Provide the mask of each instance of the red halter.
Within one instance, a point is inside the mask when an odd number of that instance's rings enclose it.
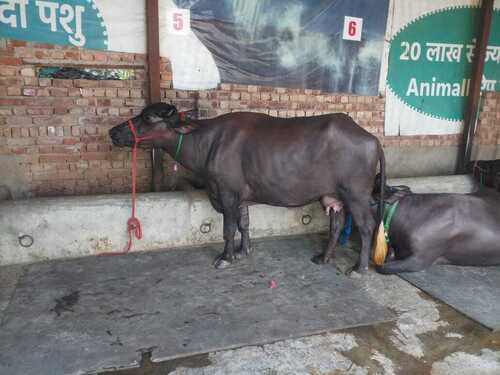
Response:
[[[132,120],[128,120],[128,126],[134,138],[134,144],[132,150],[132,170],[131,174],[132,182],[132,212],[130,217],[127,222],[128,243],[124,249],[120,252],[102,252],[97,255],[122,255],[127,253],[130,251],[132,244],[132,232],[139,241],[142,237],[142,231],[139,219],[135,216],[136,208],[136,187],[137,165],[137,150],[139,143],[145,140],[153,139],[159,134],[151,134],[146,136],[140,137],[138,135]],[[178,149],[175,158],[176,160],[182,140],[181,136],[181,141],[178,145]],[[183,120],[185,116],[184,112],[180,112],[180,118]],[[176,167],[173,171],[177,171]]]
[[[152,139],[156,135],[152,135],[141,137],[138,136],[135,128],[133,123],[130,119],[128,122],[128,126],[132,133],[134,140],[134,144],[132,150],[132,170],[131,174],[132,182],[132,212],[130,217],[127,222],[128,243],[124,249],[120,252],[105,252],[97,254],[99,255],[122,255],[127,253],[130,251],[132,243],[132,232],[138,240],[142,238],[142,232],[141,225],[139,219],[135,216],[136,206],[136,187],[137,165],[137,150],[139,143],[145,140]]]

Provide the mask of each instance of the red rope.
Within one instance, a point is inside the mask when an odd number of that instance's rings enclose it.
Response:
[[[152,134],[151,136],[139,137],[137,134],[134,126],[131,120],[129,120],[128,125],[132,133],[134,140],[134,144],[132,150],[132,170],[131,174],[132,180],[132,211],[131,216],[128,220],[127,223],[128,243],[125,247],[121,252],[103,252],[98,254],[99,256],[122,255],[126,254],[130,251],[132,244],[132,234],[134,234],[136,238],[140,240],[142,237],[142,233],[141,224],[139,220],[135,215],[136,211],[136,187],[137,165],[137,151],[139,143],[144,140],[150,139],[154,137]]]
[[[154,137],[158,134],[152,134],[148,136],[140,137],[138,136],[133,123],[130,119],[128,122],[128,126],[132,133],[134,140],[134,144],[132,150],[132,169],[131,173],[132,181],[132,212],[130,217],[127,222],[128,243],[121,252],[103,252],[96,254],[100,256],[121,255],[127,254],[130,250],[132,246],[132,233],[139,241],[142,237],[142,232],[140,220],[135,216],[136,208],[136,187],[137,165],[137,151],[139,143],[145,140],[156,138]],[[179,117],[181,121],[184,121],[186,117],[184,112],[179,112]]]

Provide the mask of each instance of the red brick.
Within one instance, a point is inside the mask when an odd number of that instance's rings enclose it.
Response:
[[[74,85],[74,87],[85,88],[89,88],[98,87],[100,81],[94,80],[87,80],[81,79],[77,79],[73,81]]]
[[[57,125],[61,125],[63,122],[61,117],[51,116],[40,116],[38,117],[33,117],[33,123],[36,125],[49,125],[53,126]]]
[[[64,145],[54,145],[53,148],[54,153],[58,153],[63,154],[67,153],[68,154],[72,154],[76,155],[76,153],[80,152],[80,147],[79,149],[78,145],[66,145],[62,144]]]
[[[0,66],[0,76],[16,76],[18,69],[17,67],[5,66]]]
[[[88,152],[82,154],[81,157],[82,160],[105,160],[109,157],[109,153],[105,152]]]
[[[82,97],[92,97],[94,96],[94,92],[93,89],[89,88],[81,88],[80,91]]]
[[[7,140],[7,145],[12,146],[26,146],[33,145],[35,144],[35,140],[31,138],[10,138],[8,139]]]
[[[0,65],[22,65],[22,59],[14,57],[8,56],[4,56],[6,57],[0,57]]]
[[[7,125],[30,126],[33,122],[33,120],[31,116],[10,116],[6,118],[6,121]]]
[[[80,58],[83,60],[93,61],[94,59],[94,54],[89,50],[84,50],[80,51]]]
[[[105,91],[105,96],[108,97],[116,97],[117,95],[117,89],[115,88],[106,88]]]
[[[20,47],[19,48],[15,48],[15,54],[17,57],[24,58],[32,58],[35,56],[34,52],[35,52],[32,48],[28,48]]]
[[[7,95],[12,96],[20,96],[21,94],[21,88],[19,87],[8,87],[7,90]]]
[[[146,104],[146,100],[144,99],[125,99],[125,105],[129,106],[144,107]]]
[[[105,80],[101,81],[94,81],[99,84],[99,86],[107,88],[120,88],[125,87],[125,81],[119,80]]]
[[[65,55],[64,51],[53,49],[55,50],[50,51],[49,56],[49,58],[54,59],[64,59]]]
[[[133,98],[141,98],[143,97],[142,92],[142,90],[140,89],[131,89],[130,92],[130,96]]]
[[[79,143],[81,141],[77,138],[64,138],[63,140],[63,144],[66,145],[75,145]]]
[[[32,128],[29,128],[29,136],[32,137],[38,137],[38,128],[34,127],[30,127]]]
[[[24,137],[28,137],[30,136],[29,132],[29,128],[21,128],[21,136]]]
[[[37,92],[36,93],[36,89],[30,88],[26,88],[24,89],[23,90],[23,95],[26,96],[36,96]]]
[[[26,67],[21,69],[21,75],[23,76],[30,77],[34,77],[35,75],[35,69],[31,67]]]
[[[37,138],[36,143],[39,145],[51,145],[62,144],[62,138],[58,137],[50,136],[46,136],[48,137],[41,137]]]
[[[78,51],[66,51],[64,55],[65,58],[68,59],[75,60],[79,60],[80,56],[80,52]]]
[[[37,89],[36,94],[36,96],[41,97],[50,97],[50,93],[49,89],[45,88],[43,89]]]
[[[69,79],[53,79],[52,81],[52,85],[53,87],[64,88],[68,88],[73,87],[73,80]]]
[[[102,52],[94,52],[93,55],[95,61],[106,61],[107,59],[107,54]]]
[[[125,98],[130,96],[130,90],[128,89],[118,89],[117,91],[117,95],[118,97],[122,97]]]
[[[68,96],[73,97],[79,97],[81,96],[81,92],[80,88],[69,88],[68,91]]]
[[[59,115],[63,115],[67,113],[68,112],[68,108],[66,107],[61,107],[58,106],[54,107],[54,114]]]
[[[110,169],[112,165],[112,161],[108,160],[104,160],[102,161],[101,161],[99,166],[98,167],[105,169]]]
[[[134,57],[134,61],[140,63],[145,64],[146,62],[146,58],[145,54],[135,54]]]
[[[98,151],[98,145],[96,144],[87,144],[86,147],[86,151],[89,152],[93,152]]]
[[[49,78],[39,78],[39,85],[40,87],[44,87],[51,86],[52,84],[52,80]]]
[[[111,105],[111,99],[106,99],[98,98],[97,101],[96,100],[98,106],[104,106],[106,107]]]
[[[10,147],[9,150],[11,154],[20,155],[26,153],[26,148],[22,147]]]
[[[9,41],[11,46],[16,47],[25,47],[27,44],[27,42],[22,40],[18,40],[12,39],[10,40]]]
[[[95,88],[93,91],[93,96],[97,97],[101,97],[105,96],[105,89],[103,88]]]
[[[34,115],[50,115],[54,113],[53,109],[49,107],[31,107],[26,109],[27,113],[27,114]]]
[[[13,138],[17,138],[21,136],[21,129],[17,128],[11,128],[10,130],[11,135],[9,135]]]
[[[37,77],[25,77],[23,78],[24,82],[24,85],[27,86],[37,86],[39,85]]]
[[[39,153],[52,153],[53,149],[52,151],[52,146],[39,146]]]
[[[56,97],[67,97],[68,95],[68,89],[63,87],[58,87],[56,88],[51,88],[50,91],[51,96]]]
[[[53,162],[59,162],[78,161],[80,157],[79,155],[64,154],[54,153],[52,154],[44,154],[40,156],[40,163]]]

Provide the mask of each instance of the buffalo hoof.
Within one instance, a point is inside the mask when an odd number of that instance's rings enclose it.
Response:
[[[354,267],[348,269],[345,274],[348,276],[356,274],[358,275],[362,275],[367,273],[368,269],[368,267],[360,267],[359,265],[355,265]]]
[[[311,259],[312,262],[319,265],[328,264],[329,264],[333,263],[333,259],[329,257],[326,257],[322,254],[318,254],[320,255],[317,255],[312,258]]]
[[[240,249],[236,251],[235,252],[234,254],[236,259],[241,259],[241,258],[249,256],[251,252],[251,248],[247,248],[245,249]]]
[[[217,269],[223,269],[229,267],[232,263],[232,261],[227,259],[226,259],[224,254],[222,254],[216,258],[213,263],[214,267]]]
[[[376,265],[375,268],[376,271],[381,274],[390,274],[390,271],[389,273],[384,265]]]

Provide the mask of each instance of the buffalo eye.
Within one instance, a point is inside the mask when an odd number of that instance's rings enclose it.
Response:
[[[143,116],[143,117],[147,124],[148,123],[155,123],[161,121],[162,121],[162,117],[159,116],[159,115],[151,113],[148,113]]]
[[[171,108],[161,111],[159,115],[163,118],[168,118],[172,116],[176,111],[176,109],[174,108]]]

